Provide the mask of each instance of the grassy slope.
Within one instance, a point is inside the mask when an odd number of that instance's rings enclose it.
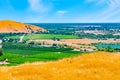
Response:
[[[103,52],[96,52],[98,53],[88,54],[87,54],[77,57],[65,59],[53,62],[41,63],[34,63],[26,64],[15,67],[1,67],[0,70],[0,75],[1,75],[0,79],[9,80],[15,79],[16,80],[50,80],[120,80],[120,68],[119,70],[120,62],[120,53],[114,54],[110,54]]]
[[[61,35],[57,34],[59,35],[55,34],[29,34],[25,36],[24,39],[24,40],[33,39],[51,39],[55,38],[64,39],[74,39],[79,37],[72,35]],[[21,37],[19,36],[12,36],[10,37],[7,38],[17,39],[15,38],[19,39]]]

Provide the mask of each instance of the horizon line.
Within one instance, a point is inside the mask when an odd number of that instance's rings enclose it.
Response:
[[[41,23],[37,22],[23,22],[26,23],[31,24],[29,23],[35,24],[39,23],[40,24],[46,24],[44,23],[48,24],[46,23],[50,24],[54,23],[58,24],[63,23],[70,23],[68,24],[72,23],[70,24],[74,23],[73,24],[75,23],[84,24],[82,23],[87,24],[92,24],[93,23],[100,24],[100,23],[104,24],[108,23],[107,24],[117,23],[120,24],[120,22],[39,22]]]

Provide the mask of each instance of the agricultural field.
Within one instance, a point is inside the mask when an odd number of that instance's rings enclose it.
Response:
[[[120,0],[15,0],[0,0],[0,12],[1,10],[0,17],[0,80],[120,80]]]
[[[16,65],[28,62],[35,62],[39,61],[43,62],[50,61],[58,60],[63,58],[77,56],[83,53],[78,51],[73,51],[73,49],[69,48],[59,48],[59,49],[52,47],[46,48],[48,47],[40,47],[42,48],[35,47],[31,47],[30,45],[18,43],[3,43],[3,54],[4,55],[0,56],[0,61],[5,61],[3,60],[8,59],[8,63],[11,63],[6,65],[9,65],[7,66],[12,65]]]
[[[116,53],[100,52],[93,52],[95,53],[86,54],[76,57],[63,59],[61,60],[48,62],[44,62],[26,63],[18,66],[8,67],[0,67],[0,75],[1,75],[0,79],[9,80],[15,79],[16,80],[50,80],[119,80],[120,78],[120,68],[119,70],[120,62],[120,53]]]
[[[110,39],[103,40],[95,39],[84,38],[82,39],[64,39],[60,40],[63,42],[67,42],[77,44],[84,44],[88,45],[94,43],[106,43],[107,44],[114,43],[118,44],[116,43],[120,43],[120,39],[116,39],[116,40],[112,38]]]
[[[58,39],[56,38],[61,39],[75,39],[80,37],[73,35],[68,35],[54,34],[28,34],[26,35],[25,35],[23,39],[25,40],[34,39],[32,40],[37,39],[53,39],[55,38]],[[18,35],[14,36],[10,36],[5,38],[18,39],[21,37]]]

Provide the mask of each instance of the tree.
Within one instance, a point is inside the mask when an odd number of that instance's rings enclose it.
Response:
[[[2,50],[2,48],[0,48],[0,56],[2,56],[3,55]]]
[[[28,43],[31,45],[32,45],[36,44],[33,42]]]
[[[55,43],[51,46],[56,47],[57,47],[57,43],[56,45]]]
[[[114,49],[111,47],[109,46],[105,49],[109,52],[114,52]]]

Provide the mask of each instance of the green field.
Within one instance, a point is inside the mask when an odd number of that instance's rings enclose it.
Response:
[[[67,35],[53,34],[27,34],[26,36],[25,34],[24,40],[35,39],[52,39],[56,38],[61,39],[75,39],[80,37],[73,35]],[[18,39],[21,37],[19,36],[11,36],[9,37],[6,38]]]
[[[11,66],[21,64],[26,62],[30,62],[43,61],[41,62],[45,61],[43,62],[48,61],[52,61],[68,57],[78,56],[78,55],[82,54],[82,52],[74,51],[71,50],[73,49],[65,48],[59,48],[59,49],[51,47],[50,48],[42,47],[44,48],[33,47],[29,47],[29,46],[25,44],[13,43],[4,43],[3,48],[3,54],[0,58],[0,61],[2,61],[6,59],[7,58],[9,63],[8,66],[13,65]],[[26,47],[23,47],[24,46]]]

